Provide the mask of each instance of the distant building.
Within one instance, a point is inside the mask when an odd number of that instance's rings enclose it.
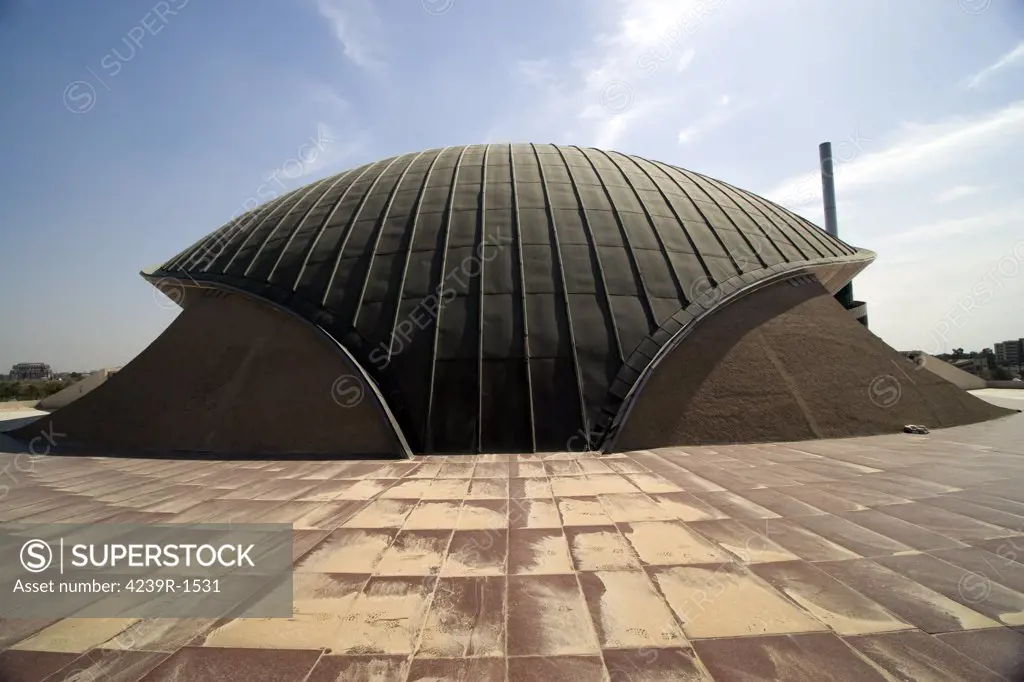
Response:
[[[986,379],[991,378],[986,356],[979,356],[981,357],[969,358],[953,361],[950,364],[966,372]]]
[[[19,381],[30,380],[44,380],[52,378],[53,374],[51,367],[47,364],[43,363],[18,363],[13,366],[10,373],[10,379]]]
[[[1016,340],[1010,340],[999,343],[995,343],[994,352],[998,363],[1005,366],[1014,366],[1024,364],[1024,337]]]

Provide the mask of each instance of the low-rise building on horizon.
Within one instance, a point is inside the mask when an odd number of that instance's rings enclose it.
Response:
[[[53,372],[51,368],[48,364],[39,362],[29,362],[27,363],[18,363],[12,366],[9,378],[11,380],[23,381],[28,380],[46,380],[53,377]]]

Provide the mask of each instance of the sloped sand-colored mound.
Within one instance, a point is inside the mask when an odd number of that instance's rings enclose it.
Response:
[[[903,357],[852,318],[815,279],[796,284],[784,282],[766,288],[725,307],[697,327],[657,368],[618,435],[617,451],[677,445],[786,441],[900,432],[905,424],[920,424],[933,428],[962,425],[1013,414],[975,397]]]
[[[306,323],[246,297],[207,290],[191,294],[186,307],[165,332],[129,364],[89,394],[46,417],[9,435],[30,440],[52,424],[59,453],[71,444],[115,450],[171,452],[178,451],[243,455],[256,454],[382,455],[399,453],[399,446],[372,394],[367,393],[342,355]]]

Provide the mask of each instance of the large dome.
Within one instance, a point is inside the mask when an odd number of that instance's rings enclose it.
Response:
[[[606,431],[639,377],[664,345],[696,316],[741,291],[797,272],[812,272],[834,293],[875,255],[846,244],[784,208],[718,180],[656,161],[595,149],[537,144],[451,146],[388,158],[329,177],[274,200],[229,223],[145,275],[152,281],[170,278],[239,290],[292,310],[323,329],[347,349],[379,389],[414,451],[563,450],[574,437],[593,441]]]

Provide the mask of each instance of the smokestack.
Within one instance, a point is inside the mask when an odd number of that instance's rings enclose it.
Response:
[[[821,172],[824,207],[825,226],[827,233],[834,237],[838,237],[834,176],[834,171],[831,142],[824,142],[819,145],[819,155]]]
[[[819,158],[821,171],[822,189],[826,233],[838,239],[838,230],[835,191],[834,176],[834,167],[831,142],[824,142],[819,145]],[[838,302],[854,315],[860,323],[867,327],[867,307],[865,303],[854,299],[852,281],[843,287],[835,296]]]

